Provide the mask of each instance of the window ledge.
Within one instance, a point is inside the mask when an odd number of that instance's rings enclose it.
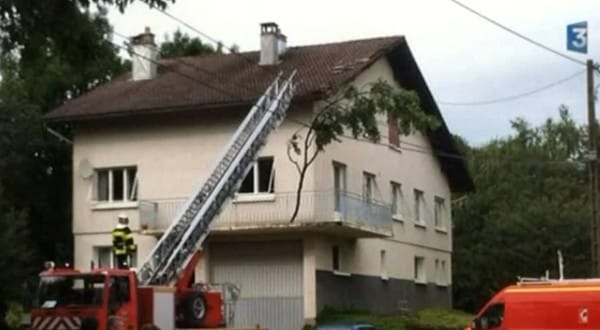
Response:
[[[446,228],[440,227],[435,227],[435,231],[441,234],[448,234],[448,232]]]
[[[334,270],[332,271],[333,275],[345,277],[350,277],[351,275],[351,273],[339,271],[338,270]]]
[[[392,217],[393,220],[397,222],[402,222],[403,224],[404,220],[404,217],[400,214],[393,214]]]
[[[447,288],[448,286],[448,284],[440,283],[436,283],[436,286],[442,288]]]
[[[232,202],[235,203],[242,203],[263,202],[271,202],[275,201],[275,194],[273,193],[240,193],[236,194]]]
[[[389,281],[389,276],[387,275],[381,275],[381,280],[383,281],[387,281],[385,282]]]
[[[91,207],[92,210],[104,210],[125,209],[133,209],[138,207],[138,205],[139,205],[137,201],[119,202],[106,202],[94,201]]]
[[[420,285],[427,285],[427,282],[424,280],[419,280],[415,279],[414,282],[415,284]]]
[[[424,222],[420,222],[416,221],[414,222],[414,226],[418,228],[425,229],[427,228],[427,226]]]

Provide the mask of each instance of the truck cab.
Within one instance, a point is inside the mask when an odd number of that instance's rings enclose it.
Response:
[[[70,329],[109,329],[114,328],[139,329],[137,310],[138,305],[135,273],[127,270],[111,269],[103,270],[99,269],[85,274],[72,269],[62,268],[46,270],[40,274],[40,282],[31,313],[31,328],[35,330]]]

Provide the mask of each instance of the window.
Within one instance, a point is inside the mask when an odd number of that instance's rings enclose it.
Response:
[[[239,193],[248,193],[252,194],[267,193],[274,193],[274,185],[275,173],[273,165],[274,165],[274,157],[262,157],[252,164],[248,173],[240,186]]]
[[[337,212],[341,212],[342,208],[342,198],[346,191],[346,166],[340,163],[335,162],[333,163],[334,179],[334,210]]]
[[[382,279],[388,279],[388,276],[386,264],[387,264],[386,257],[386,252],[385,250],[381,250],[380,253],[380,270]]]
[[[434,219],[436,229],[437,228],[441,228],[441,229],[445,228],[445,203],[444,199],[439,197],[435,197]]]
[[[397,220],[401,220],[403,219],[402,208],[402,201],[403,197],[402,194],[401,185],[400,184],[395,182],[391,182],[391,209],[393,218]]]
[[[435,268],[436,284],[440,286],[446,286],[447,284],[446,264],[446,260],[436,259],[435,262]]]
[[[441,260],[440,263],[440,278],[438,284],[443,285],[447,285],[447,279],[446,266],[446,262],[445,260]]]
[[[340,250],[338,245],[332,247],[332,267],[333,271],[341,271],[340,266]]]
[[[398,119],[393,117],[390,113],[388,113],[387,118],[388,128],[388,132],[389,144],[393,146],[398,147],[400,146],[400,132],[398,123]]]
[[[98,246],[94,247],[95,267],[102,268],[111,268],[115,266],[115,260],[114,255],[112,251],[112,246]],[[137,263],[137,251],[133,253],[130,262],[130,267],[136,267]]]
[[[417,223],[425,225],[423,210],[424,198],[424,192],[416,189],[414,191],[414,221]]]
[[[137,171],[136,167],[119,167],[117,168],[111,168],[97,169],[95,178],[96,180],[96,200],[104,202],[118,202],[137,201],[137,187],[138,183],[137,176]]]
[[[106,246],[102,247],[94,247],[96,259],[96,267],[101,268],[109,268],[113,267],[114,263],[113,253],[112,252],[112,248],[110,246]]]
[[[425,261],[424,257],[416,256],[414,259],[414,281],[418,283],[426,283],[425,265]]]
[[[492,305],[488,307],[476,321],[478,326],[475,328],[482,329],[491,329],[500,327],[502,325],[504,313],[504,303],[498,303]]]
[[[374,203],[374,195],[376,187],[375,176],[375,175],[364,171],[363,176],[363,199],[366,203],[370,204]]]

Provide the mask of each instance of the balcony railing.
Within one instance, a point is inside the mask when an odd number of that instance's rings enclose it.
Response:
[[[324,191],[320,192],[302,192],[300,199],[300,208],[293,226],[333,223],[341,223],[354,228],[374,232],[382,232],[391,231],[392,221],[391,209],[388,205],[375,201],[367,202],[358,195],[345,192]],[[220,230],[232,229],[279,227],[290,227],[290,221],[296,202],[296,193],[276,193],[274,194],[249,194],[239,195],[223,208],[212,228]],[[165,230],[176,217],[186,199],[180,198],[174,199],[150,200],[142,200],[139,207],[141,224],[143,229],[158,231]]]

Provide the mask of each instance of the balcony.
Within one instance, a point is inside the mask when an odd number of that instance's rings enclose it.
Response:
[[[212,227],[212,234],[223,234],[292,232],[296,233],[300,231],[326,233],[357,238],[364,237],[381,237],[392,236],[392,218],[390,206],[376,201],[366,202],[358,195],[350,193],[334,193],[334,191],[324,192],[303,192],[301,196],[301,206],[297,217],[293,224],[289,222],[296,203],[296,193],[257,194],[239,195],[224,207]],[[186,200],[182,198],[177,199],[149,200],[140,201],[139,212],[143,231],[150,234],[161,234],[178,215]]]

